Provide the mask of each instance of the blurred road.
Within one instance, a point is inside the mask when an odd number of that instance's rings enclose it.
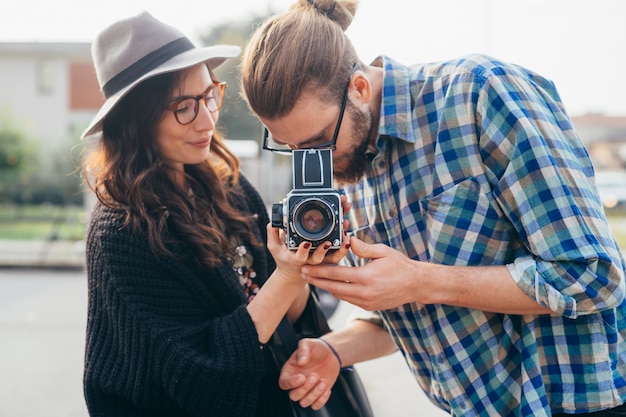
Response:
[[[82,374],[87,297],[85,275],[83,270],[60,270],[9,268],[0,268],[0,417],[88,417],[82,393]],[[449,415],[432,406],[411,376],[400,355],[395,354],[388,357],[365,363],[357,367],[370,396],[376,417],[443,417]],[[342,324],[351,310],[351,305],[341,304],[331,323],[336,327]]]
[[[86,284],[83,271],[60,271],[13,269],[0,269],[0,417],[86,417],[87,413],[82,394],[82,370],[86,313]]]

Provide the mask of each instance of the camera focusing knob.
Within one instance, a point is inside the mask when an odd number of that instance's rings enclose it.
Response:
[[[272,227],[284,227],[283,222],[283,204],[278,203],[272,205],[272,209],[271,220]]]

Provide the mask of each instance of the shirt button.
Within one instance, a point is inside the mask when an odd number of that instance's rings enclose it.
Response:
[[[436,359],[439,364],[443,364],[445,361],[444,357],[442,356],[444,355],[438,355]]]
[[[431,388],[435,396],[439,397],[443,397],[442,389],[440,385],[440,384],[435,381],[431,382]]]
[[[381,169],[385,169],[386,167],[386,162],[385,160],[382,160],[378,161],[378,168]]]
[[[388,212],[389,219],[390,218],[395,218],[397,214],[395,210],[394,209],[390,209]]]

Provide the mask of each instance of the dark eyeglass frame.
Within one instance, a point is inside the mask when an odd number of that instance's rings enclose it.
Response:
[[[202,94],[197,96],[181,96],[172,101],[167,107],[168,110],[172,111],[177,122],[182,125],[187,125],[193,123],[198,116],[200,105],[200,100],[203,100],[206,107],[211,113],[214,113],[221,109],[223,103],[226,86],[226,82],[217,81],[213,81],[211,86]],[[177,111],[177,106],[184,101],[191,99],[196,100],[193,108],[194,112],[194,115],[190,121],[184,123],[180,121]],[[213,99],[215,100],[209,100],[210,94],[214,94]],[[211,105],[214,101],[215,105]]]
[[[331,141],[317,145],[312,146],[304,149],[328,149],[335,150],[339,131],[341,126],[347,103],[349,87],[352,76],[357,70],[359,67],[359,63],[354,63],[346,86],[344,92],[338,120]],[[291,155],[293,149],[283,149],[273,148],[268,144],[269,134],[269,130],[264,125],[263,144],[262,149],[270,151],[279,154]]]

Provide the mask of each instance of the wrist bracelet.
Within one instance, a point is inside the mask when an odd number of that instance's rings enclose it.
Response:
[[[320,337],[321,338],[317,338],[326,344],[339,362],[340,369],[343,368],[342,362],[340,357],[338,353],[332,345],[326,340]]]

